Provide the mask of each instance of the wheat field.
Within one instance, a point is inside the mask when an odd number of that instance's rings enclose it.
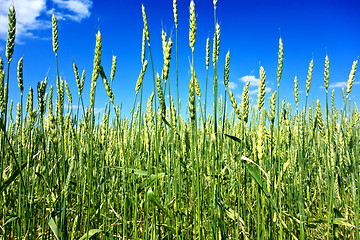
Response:
[[[177,1],[173,1],[175,31],[172,36],[162,33],[163,62],[162,72],[156,72],[153,65],[146,8],[142,5],[143,27],[141,60],[142,66],[136,84],[132,111],[126,114],[121,111],[121,99],[115,99],[111,86],[116,72],[116,57],[112,58],[111,72],[105,72],[101,62],[102,44],[101,31],[97,31],[92,74],[81,72],[73,61],[74,79],[68,83],[59,75],[58,52],[58,26],[56,16],[52,17],[52,35],[54,58],[57,70],[56,86],[48,86],[48,77],[24,93],[23,80],[23,58],[18,60],[17,76],[8,76],[15,45],[16,15],[13,5],[9,10],[9,26],[5,59],[0,58],[1,155],[0,178],[0,239],[7,239],[355,239],[359,240],[360,148],[359,113],[356,103],[350,100],[358,60],[351,65],[346,89],[342,90],[343,104],[336,106],[334,96],[342,93],[328,92],[330,78],[329,57],[325,55],[324,68],[324,88],[326,99],[307,99],[312,80],[313,60],[309,64],[306,86],[305,105],[299,106],[298,78],[294,78],[295,106],[279,98],[280,86],[284,58],[283,41],[279,39],[277,78],[277,89],[265,98],[266,72],[262,65],[259,70],[260,78],[256,103],[249,100],[249,82],[244,86],[240,103],[229,88],[230,52],[226,54],[224,66],[219,66],[220,26],[216,19],[217,0],[213,0],[214,10],[214,25],[212,42],[208,37],[205,48],[206,86],[200,86],[196,73],[194,56],[196,36],[196,21],[195,2],[191,1],[189,9],[189,47],[192,53],[191,59],[188,103],[180,103],[179,88],[176,93],[170,91],[170,84],[178,86],[178,71],[170,76],[169,67],[178,69],[178,56],[177,28],[178,24]],[[103,85],[109,98],[101,115],[95,114],[96,88]],[[8,99],[9,81],[17,81],[21,97],[15,102]],[[143,94],[143,81],[145,74],[153,77],[152,95]],[[70,92],[69,84],[76,84],[78,92]],[[83,94],[90,94],[90,103],[83,101]],[[83,92],[84,84],[90,84],[90,93]],[[217,88],[223,82],[226,90],[220,93]],[[224,72],[224,79],[219,79],[219,71]],[[214,75],[210,77],[208,73],[212,67]],[[185,109],[186,114],[181,114],[180,108]],[[16,116],[11,115],[16,107]],[[206,112],[212,105],[212,112]]]

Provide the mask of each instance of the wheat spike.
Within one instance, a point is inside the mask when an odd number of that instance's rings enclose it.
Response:
[[[243,90],[241,104],[240,104],[242,116],[245,123],[247,123],[248,119],[249,107],[249,88],[250,82],[247,82],[244,87]]]
[[[109,81],[108,81],[102,66],[100,66],[100,73],[101,77],[102,77],[106,92],[107,92],[108,97],[109,97],[111,102],[115,105],[114,100],[114,96],[110,86]]]
[[[354,82],[355,76],[358,60],[357,60],[353,62],[351,72],[350,70],[349,78],[347,84],[346,98],[348,98],[348,97],[350,93]]]
[[[13,5],[11,5],[9,9],[8,19],[9,23],[8,28],[8,33],[6,49],[6,56],[8,60],[8,64],[9,63],[12,61],[12,57],[14,50],[15,41],[16,29],[16,14],[15,9]]]
[[[17,71],[18,86],[20,90],[22,96],[24,88],[23,85],[23,58],[22,56],[18,62]]]
[[[68,99],[70,103],[71,106],[72,104],[72,98],[71,94],[67,81],[65,81],[65,85],[66,93]]]
[[[298,92],[298,80],[296,75],[295,74],[294,83],[294,90],[295,98],[296,106],[298,109],[298,101],[299,97]]]
[[[54,14],[52,16],[52,36],[53,50],[55,54],[56,55],[57,55],[58,45],[58,29],[57,20]]]
[[[145,51],[146,47],[145,49],[146,45],[145,46],[146,42],[146,32],[145,28],[143,28],[142,41],[142,45],[141,58],[141,62],[144,63],[145,55]]]
[[[142,83],[147,67],[148,63],[148,59],[147,61],[146,59],[142,66],[142,68],[137,81],[135,89],[136,93],[137,95]]]
[[[112,58],[112,64],[110,78],[112,82],[114,80],[117,64],[117,58],[118,57],[114,56]]]
[[[312,79],[313,63],[313,59],[312,59],[309,65],[308,73],[307,77],[306,86],[306,96],[308,96],[308,93],[310,89],[311,79]]]
[[[175,28],[179,27],[178,26],[178,13],[177,4],[177,0],[173,0],[173,10],[174,18]]]
[[[270,100],[270,121],[272,126],[274,125],[275,117],[276,100],[276,98],[277,90],[276,92],[275,90],[271,95]]]
[[[213,65],[214,67],[218,59],[220,47],[220,25],[217,23],[216,23],[214,36],[213,41],[213,55],[212,57]]]
[[[191,74],[191,78],[189,86],[189,105],[190,119],[194,122],[196,117],[195,116],[196,112],[195,107],[195,98],[194,83],[195,79],[194,74]]]
[[[281,36],[279,39],[279,43],[278,60],[277,77],[277,83],[279,87],[280,80],[282,75],[283,67],[283,59],[284,61],[283,52],[283,44]]]
[[[225,63],[224,72],[224,82],[225,88],[227,91],[229,79],[230,61],[230,51],[228,51],[226,55]]]
[[[145,8],[143,4],[142,6],[142,12],[144,27],[145,31],[148,44],[150,47],[150,39],[148,25],[147,19],[145,11]]]
[[[329,80],[329,59],[327,54],[325,58],[325,63],[324,78],[324,82],[326,93],[328,92]]]
[[[95,98],[95,91],[97,83],[97,79],[99,75],[101,60],[101,53],[102,47],[101,34],[99,30],[98,33],[96,35],[96,42],[94,60],[93,69],[91,85],[90,96],[90,106],[92,107],[94,106]]]
[[[209,66],[209,62],[210,46],[210,41],[209,36],[206,41],[206,58],[205,56],[206,64],[206,68],[208,71]]]
[[[192,51],[193,53],[194,51],[194,47],[196,35],[196,23],[195,8],[195,4],[193,0],[191,0],[190,5],[190,17],[189,24],[190,22],[189,37],[189,44]]]
[[[264,104],[265,92],[265,83],[266,77],[264,68],[261,65],[260,70],[260,77],[258,91],[258,97],[257,104],[259,111],[260,112]]]
[[[238,106],[235,98],[232,91],[230,89],[229,92],[230,100],[232,104],[232,105],[237,116],[240,121],[242,118],[240,110]]]
[[[162,87],[162,85],[159,73],[157,73],[156,78],[157,91],[160,105],[161,110],[161,114],[162,112],[163,116],[165,116],[166,108],[165,102],[164,95]]]

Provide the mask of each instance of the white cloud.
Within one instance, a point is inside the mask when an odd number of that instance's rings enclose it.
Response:
[[[258,88],[254,89],[249,91],[249,95],[258,94]],[[271,92],[272,89],[269,87],[265,87],[265,91],[266,93]]]
[[[90,15],[90,9],[92,6],[92,1],[88,0],[52,0],[59,8],[59,10],[55,8],[55,15],[60,19],[70,19],[78,22],[85,18],[89,17]],[[54,12],[54,9],[52,9],[51,12]]]
[[[81,20],[90,16],[90,9],[92,6],[92,0],[0,0],[0,39],[6,40],[8,28],[8,10],[11,4],[13,3],[15,7],[17,24],[16,31],[17,40],[23,37],[36,38],[37,36],[33,34],[33,30],[42,30],[51,28],[51,15],[53,12],[57,16],[58,20],[70,20],[80,22]],[[53,5],[54,9],[47,9],[47,5]]]
[[[102,112],[106,109],[104,108],[94,108],[94,114],[97,114]]]
[[[236,99],[242,99],[242,95],[240,94],[236,94],[234,95]]]
[[[245,83],[248,82],[250,82],[250,86],[259,86],[259,78],[258,80],[255,76],[251,75],[246,75],[248,76],[244,76],[239,79],[241,81]]]
[[[331,89],[336,88],[346,88],[347,86],[347,81],[342,81],[344,82],[336,82],[329,85],[330,90]],[[356,85],[360,84],[360,81],[356,81],[352,84],[355,85]],[[320,88],[324,89],[325,88],[324,86],[320,86]]]
[[[347,82],[343,81],[345,82],[336,82],[329,85],[329,88],[339,88],[346,87],[347,86]]]
[[[7,36],[8,26],[8,11],[11,4],[13,3],[15,8],[17,24],[16,29],[16,35],[19,36],[23,35],[26,36],[34,36],[29,32],[35,29],[44,28],[44,21],[37,20],[37,18],[46,8],[46,4],[45,0],[0,0],[0,38],[5,40]]]
[[[229,89],[232,90],[236,89],[238,85],[237,83],[229,81],[228,86]]]
[[[252,75],[247,75],[240,78],[238,79],[241,81],[245,83],[248,82],[250,82],[250,87],[258,87],[259,85],[259,79]],[[249,95],[253,95],[258,93],[258,88],[250,90],[249,91]],[[267,92],[271,92],[271,88],[269,87],[265,87],[265,91]]]

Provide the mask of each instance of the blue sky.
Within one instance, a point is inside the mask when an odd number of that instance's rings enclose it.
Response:
[[[329,54],[330,64],[330,88],[336,89],[336,99],[341,108],[341,87],[345,87],[353,61],[357,59],[360,54],[360,3],[356,1],[339,0],[319,1],[279,1],[245,0],[234,1],[218,0],[217,19],[221,28],[221,38],[219,64],[219,93],[223,95],[223,71],[226,52],[230,50],[231,54],[230,67],[230,80],[235,96],[240,97],[245,80],[251,80],[251,97],[255,103],[260,64],[265,68],[267,91],[276,90],[276,81],[278,40],[281,34],[284,45],[284,65],[283,76],[280,83],[280,97],[294,106],[293,82],[294,76],[298,75],[300,96],[300,108],[304,103],[305,84],[309,62],[314,58],[314,69],[310,92],[310,99],[319,98],[324,106],[325,100],[325,91],[322,87],[325,55]],[[102,64],[107,74],[110,75],[112,55],[117,56],[118,64],[113,87],[116,104],[122,102],[125,115],[129,113],[135,97],[135,86],[141,67],[141,41],[143,24],[141,10],[141,3],[145,6],[148,19],[155,71],[161,71],[163,62],[161,43],[161,31],[163,27],[168,35],[175,35],[172,7],[172,0],[115,1],[85,0],[0,0],[0,55],[6,63],[5,53],[7,29],[7,12],[12,1],[17,11],[17,32],[15,50],[11,67],[10,97],[16,104],[20,97],[16,77],[16,65],[20,57],[24,56],[24,83],[26,95],[31,85],[35,90],[37,82],[43,80],[48,73],[49,83],[55,87],[56,73],[55,57],[52,51],[51,28],[51,16],[54,12],[58,19],[59,31],[59,48],[58,52],[60,75],[69,83],[75,104],[77,101],[77,89],[72,67],[72,58],[76,63],[80,71],[86,69],[87,75],[83,96],[85,101],[85,105],[89,105],[89,92],[95,44],[95,33],[100,29],[103,41]],[[197,31],[195,47],[195,66],[203,96],[205,89],[205,46],[207,36],[212,40],[214,29],[214,21],[212,0],[196,0],[195,5],[197,20]],[[191,52],[188,42],[189,10],[189,1],[178,0],[179,22],[179,82],[182,111],[186,109],[188,99],[189,63]],[[96,108],[100,111],[109,100],[99,77],[96,95]],[[154,88],[150,64],[144,79],[144,98],[148,97]],[[173,96],[176,96],[175,49],[174,45],[170,67],[170,82]],[[355,102],[360,100],[360,75],[357,71],[351,97]],[[209,77],[209,107],[212,103],[212,77]],[[211,66],[209,76],[213,76]],[[146,58],[150,59],[147,51]]]

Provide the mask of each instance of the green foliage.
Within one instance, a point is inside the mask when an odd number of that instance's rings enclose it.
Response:
[[[196,76],[192,53],[189,109],[190,117],[179,115],[180,101],[175,104],[168,84],[176,79],[169,75],[172,40],[164,35],[164,69],[162,77],[154,71],[152,57],[150,58],[154,79],[154,88],[143,111],[142,82],[149,62],[142,57],[141,71],[136,85],[134,107],[129,116],[121,112],[121,103],[114,97],[112,87],[116,69],[116,57],[113,58],[109,82],[101,63],[101,33],[97,33],[91,85],[90,103],[84,103],[82,97],[85,80],[85,72],[80,76],[74,61],[73,66],[78,92],[78,111],[64,107],[64,82],[59,75],[57,63],[58,47],[57,21],[53,15],[53,46],[57,69],[56,84],[58,96],[53,110],[53,87],[47,92],[47,79],[37,84],[38,109],[33,104],[33,89],[29,90],[25,107],[21,101],[17,106],[16,125],[9,110],[10,124],[6,124],[8,84],[4,80],[3,62],[0,57],[0,90],[1,110],[0,133],[1,156],[0,189],[0,239],[7,239],[86,239],[90,238],[109,239],[359,239],[360,143],[359,114],[356,104],[350,102],[350,93],[355,75],[357,60],[353,64],[342,108],[335,105],[333,91],[330,106],[327,101],[325,114],[318,99],[311,106],[306,104],[312,76],[313,60],[309,66],[306,88],[306,102],[303,108],[298,108],[298,82],[295,76],[296,112],[292,111],[289,103],[279,99],[279,83],[281,77],[284,57],[282,39],[279,40],[277,77],[278,89],[270,95],[269,106],[265,106],[265,70],[260,68],[261,81],[256,106],[249,103],[249,82],[244,87],[241,99],[236,99],[236,94],[229,90],[230,101],[218,99],[218,60],[220,52],[220,27],[215,18],[213,54],[214,80],[214,110],[210,116],[206,115],[207,85],[205,89],[205,103],[201,98],[199,81]],[[99,73],[110,100],[101,118],[94,114],[95,90]],[[195,46],[196,23],[195,4],[191,0],[190,15],[190,47],[193,54]],[[145,51],[145,39],[151,56],[150,39],[145,10],[143,6],[143,55]],[[224,68],[226,88],[230,79],[230,55],[227,54]],[[329,84],[329,60],[326,56],[324,84],[326,92]],[[23,92],[22,59],[18,71],[19,90]],[[206,71],[209,67],[210,39],[206,43]],[[14,31],[15,16],[10,15],[10,34]],[[175,22],[177,27],[177,1],[173,1]],[[70,90],[65,81],[68,100],[72,102]],[[7,51],[12,56],[12,41]],[[215,15],[217,1],[213,1]],[[11,14],[15,14],[15,9],[10,9]]]

